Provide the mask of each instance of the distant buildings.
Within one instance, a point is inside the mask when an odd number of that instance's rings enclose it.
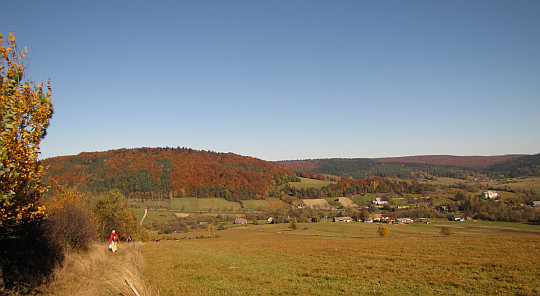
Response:
[[[247,225],[248,223],[247,219],[245,218],[244,218],[239,217],[235,218],[234,224],[241,225]]]
[[[398,218],[397,220],[396,218],[396,223],[401,224],[412,224],[414,221],[410,218]]]
[[[375,201],[372,201],[373,204],[378,207],[381,207],[385,205],[388,205],[388,201],[384,201],[379,197],[377,197]]]
[[[350,217],[334,217],[333,220],[333,222],[351,222],[354,220]]]
[[[481,198],[488,199],[494,199],[500,196],[499,195],[496,191],[493,191],[489,190],[484,192],[483,192],[481,196],[483,197]]]

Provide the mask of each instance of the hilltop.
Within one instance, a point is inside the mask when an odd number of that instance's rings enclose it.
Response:
[[[267,195],[268,190],[288,181],[297,178],[291,170],[279,164],[232,153],[220,153],[209,151],[201,151],[188,148],[139,148],[135,149],[122,149],[103,152],[86,152],[73,156],[65,156],[46,159],[42,162],[47,168],[44,181],[47,185],[56,182],[63,182],[83,188],[88,191],[101,192],[116,188],[128,195],[156,195],[166,197],[173,195],[177,197],[192,196],[199,197],[220,197],[230,200],[249,198],[251,199]]]

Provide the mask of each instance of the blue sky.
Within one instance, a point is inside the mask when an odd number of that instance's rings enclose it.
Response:
[[[436,154],[469,155],[531,154],[540,153],[540,1],[493,1],[3,1],[0,13],[0,33],[6,35],[13,29],[19,46],[28,46],[32,60],[27,75],[34,80],[51,78],[55,113],[41,148],[43,158],[120,148],[177,146],[247,155],[269,160],[345,157],[381,157]]]

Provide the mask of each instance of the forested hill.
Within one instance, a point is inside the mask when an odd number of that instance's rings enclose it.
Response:
[[[442,155],[414,156],[399,157],[379,158],[374,159],[379,162],[400,163],[414,163],[435,165],[444,166],[452,166],[470,168],[486,168],[498,163],[502,163],[515,158],[521,157],[527,155],[513,154],[511,155],[485,156],[464,156]]]
[[[291,170],[279,164],[237,154],[195,150],[187,148],[140,148],[136,149],[124,149],[101,152],[82,153],[75,156],[67,156],[45,159],[43,163],[47,168],[44,180],[47,185],[55,182],[66,183],[78,186],[82,189],[97,192],[101,192],[116,188],[120,189],[124,194],[153,195],[157,194],[168,196],[172,193],[176,197],[183,196],[222,197],[230,200],[248,198],[256,198],[267,195],[268,191],[280,184],[297,178]]]
[[[447,177],[456,177],[460,178],[469,175],[483,174],[492,177],[505,176],[509,177],[528,176],[536,176],[540,174],[540,154],[534,155],[514,155],[492,156],[460,156],[440,155],[385,158],[327,159],[298,160],[290,161],[279,161],[278,163],[298,172],[310,172],[318,174],[327,174],[345,177],[352,177],[358,179],[376,176],[383,177],[414,178]]]

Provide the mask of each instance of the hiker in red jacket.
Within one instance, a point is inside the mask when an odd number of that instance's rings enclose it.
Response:
[[[113,229],[109,240],[109,244],[110,248],[113,253],[117,251],[117,242],[120,240],[118,236]]]

